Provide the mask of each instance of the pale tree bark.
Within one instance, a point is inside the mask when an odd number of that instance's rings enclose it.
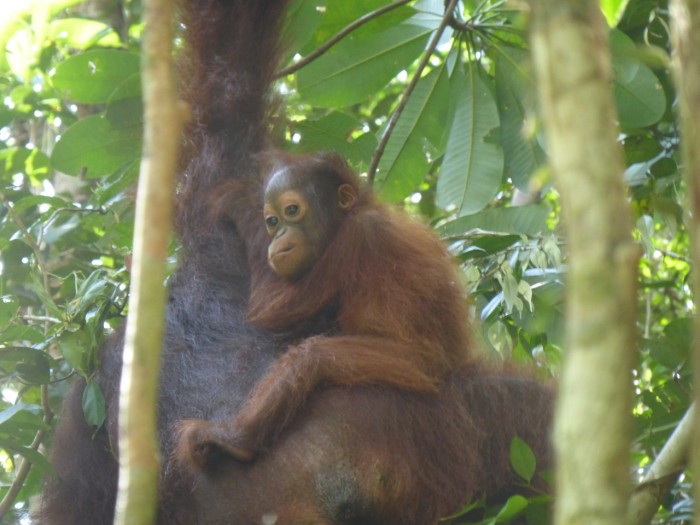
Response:
[[[700,390],[697,386],[700,379],[700,315],[697,311],[697,304],[700,299],[700,0],[672,0],[670,4],[672,31],[672,41],[674,50],[673,67],[678,95],[681,127],[681,146],[683,157],[683,167],[688,187],[688,198],[691,207],[692,215],[689,225],[693,265],[693,281],[696,310],[694,325],[695,338],[694,349],[694,373],[696,388],[696,400],[700,399]],[[695,521],[700,524],[700,484],[699,480],[700,466],[700,421],[696,417],[691,457],[691,463],[695,474],[694,499],[696,503],[695,508]]]
[[[533,0],[531,47],[551,165],[556,187],[561,196],[563,220],[570,247],[567,283],[565,358],[555,416],[556,486],[555,523],[571,525],[620,525],[626,523],[627,504],[631,488],[628,460],[632,429],[632,370],[635,363],[636,274],[639,252],[631,237],[631,219],[623,183],[624,164],[621,148],[617,142],[616,115],[612,97],[611,68],[606,27],[596,0]]]
[[[686,413],[647,471],[642,481],[635,489],[630,500],[628,513],[629,525],[648,525],[657,512],[662,500],[677,481],[680,475],[687,466],[693,429],[696,417],[694,405],[691,406]]]
[[[120,394],[119,431],[119,485],[115,523],[121,525],[149,525],[155,522],[160,461],[156,425],[156,402],[164,321],[166,261],[171,230],[174,186],[182,113],[178,107],[173,81],[172,48],[173,0],[144,0],[145,34],[144,38],[142,73],[145,110],[144,149],[137,198],[130,296]]]

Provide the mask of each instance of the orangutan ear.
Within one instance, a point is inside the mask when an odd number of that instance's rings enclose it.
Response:
[[[353,208],[357,200],[357,194],[356,190],[352,185],[348,184],[342,184],[338,189],[338,204],[341,209],[347,211]]]

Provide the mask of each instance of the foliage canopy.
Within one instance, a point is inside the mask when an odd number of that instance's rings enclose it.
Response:
[[[385,0],[346,2],[295,0],[286,27],[290,67],[359,18],[382,9],[314,61],[280,78],[279,89],[286,113],[275,121],[275,132],[294,151],[335,150],[346,156],[357,170],[369,173],[382,197],[423,216],[443,236],[461,262],[486,351],[536,364],[544,376],[556,375],[562,352],[562,307],[567,251],[559,231],[559,197],[549,178],[528,59],[525,13],[502,1],[458,1],[458,14],[435,39],[445,8],[441,0],[390,3]],[[115,10],[98,1],[37,0],[0,7],[0,303],[0,497],[14,490],[12,512],[17,520],[26,516],[29,499],[40,491],[40,478],[51,469],[36,444],[49,441],[53,418],[70,378],[78,373],[89,381],[82,404],[89,424],[99,426],[105,417],[102,393],[90,380],[97,363],[96,350],[106,334],[124,320],[133,220],[133,188],[141,153],[142,114],[140,66],[140,0],[120,0]],[[684,185],[679,170],[678,133],[668,59],[670,48],[667,5],[663,0],[605,1],[600,3],[609,25],[615,78],[613,88],[627,167],[624,176],[637,223],[634,233],[645,253],[640,266],[639,325],[641,364],[635,372],[637,439],[632,460],[641,473],[688,407],[691,298],[687,281],[690,270]],[[681,482],[664,504],[660,517],[670,523],[689,519],[686,486]],[[515,444],[516,468],[528,473],[527,453]],[[26,480],[17,474],[22,457],[33,465]],[[404,95],[409,98],[394,124],[390,117]],[[178,247],[172,245],[173,267]],[[384,155],[373,157],[381,144]]]

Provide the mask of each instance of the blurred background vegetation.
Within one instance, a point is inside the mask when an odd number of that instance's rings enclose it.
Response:
[[[292,151],[336,150],[346,156],[357,170],[368,175],[383,198],[422,216],[436,228],[461,262],[485,351],[535,365],[544,377],[556,377],[563,349],[563,284],[566,278],[566,245],[560,235],[559,198],[550,181],[528,60],[526,3],[464,0],[442,34],[436,37],[445,7],[441,0],[399,1],[375,0],[295,0],[288,19],[285,64],[293,69],[280,77],[278,92],[285,111],[275,122],[275,131]],[[98,427],[104,419],[103,395],[91,380],[100,341],[124,319],[128,288],[134,193],[141,151],[142,113],[140,78],[141,0],[19,0],[0,4],[0,404],[0,512],[7,512],[4,523],[32,523],[26,513],[50,467],[43,455],[70,377],[81,375],[89,381],[83,401],[87,421]],[[685,188],[680,172],[674,89],[670,80],[668,9],[665,0],[600,0],[609,26],[615,77],[614,90],[627,166],[624,176],[637,223],[634,234],[642,248],[638,310],[640,365],[635,371],[637,437],[632,454],[633,478],[640,476],[690,405],[690,318],[694,308],[688,281],[690,271]],[[690,523],[688,480],[685,476],[663,503],[658,523]],[[297,62],[363,16],[368,19],[313,62],[300,68]],[[407,102],[395,124],[390,118],[404,96]],[[388,137],[381,158],[375,154],[383,136]],[[178,245],[172,243],[172,266],[176,264]]]

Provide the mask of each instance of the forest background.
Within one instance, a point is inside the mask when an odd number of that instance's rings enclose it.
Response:
[[[286,26],[287,55],[278,88],[285,112],[275,123],[275,133],[294,151],[334,150],[343,154],[358,171],[369,175],[382,198],[424,218],[447,241],[463,267],[484,352],[534,365],[543,378],[558,377],[564,353],[564,289],[569,261],[562,227],[560,198],[550,174],[528,47],[526,4],[501,1],[459,1],[458,13],[439,34],[445,6],[441,0],[398,1],[360,0],[354,2],[294,0]],[[126,313],[134,212],[134,186],[140,162],[143,121],[140,72],[141,8],[140,0],[36,0],[0,5],[0,430],[0,509],[8,523],[30,523],[28,509],[50,467],[44,455],[59,404],[73,375],[88,379],[83,408],[89,423],[98,427],[105,417],[102,394],[91,378],[97,364],[96,349],[107,334],[122,322]],[[693,312],[687,194],[681,171],[676,96],[670,68],[671,36],[667,1],[658,0],[605,1],[600,4],[608,25],[614,81],[612,86],[626,168],[623,174],[640,254],[636,320],[638,343],[635,371],[627,378],[634,389],[635,439],[630,458],[630,479],[640,479],[689,408],[691,400],[691,329]],[[656,520],[661,523],[691,522],[690,476],[686,473],[664,499]],[[299,62],[351,25],[346,35],[311,63]],[[179,247],[173,242],[171,268],[175,267]]]

